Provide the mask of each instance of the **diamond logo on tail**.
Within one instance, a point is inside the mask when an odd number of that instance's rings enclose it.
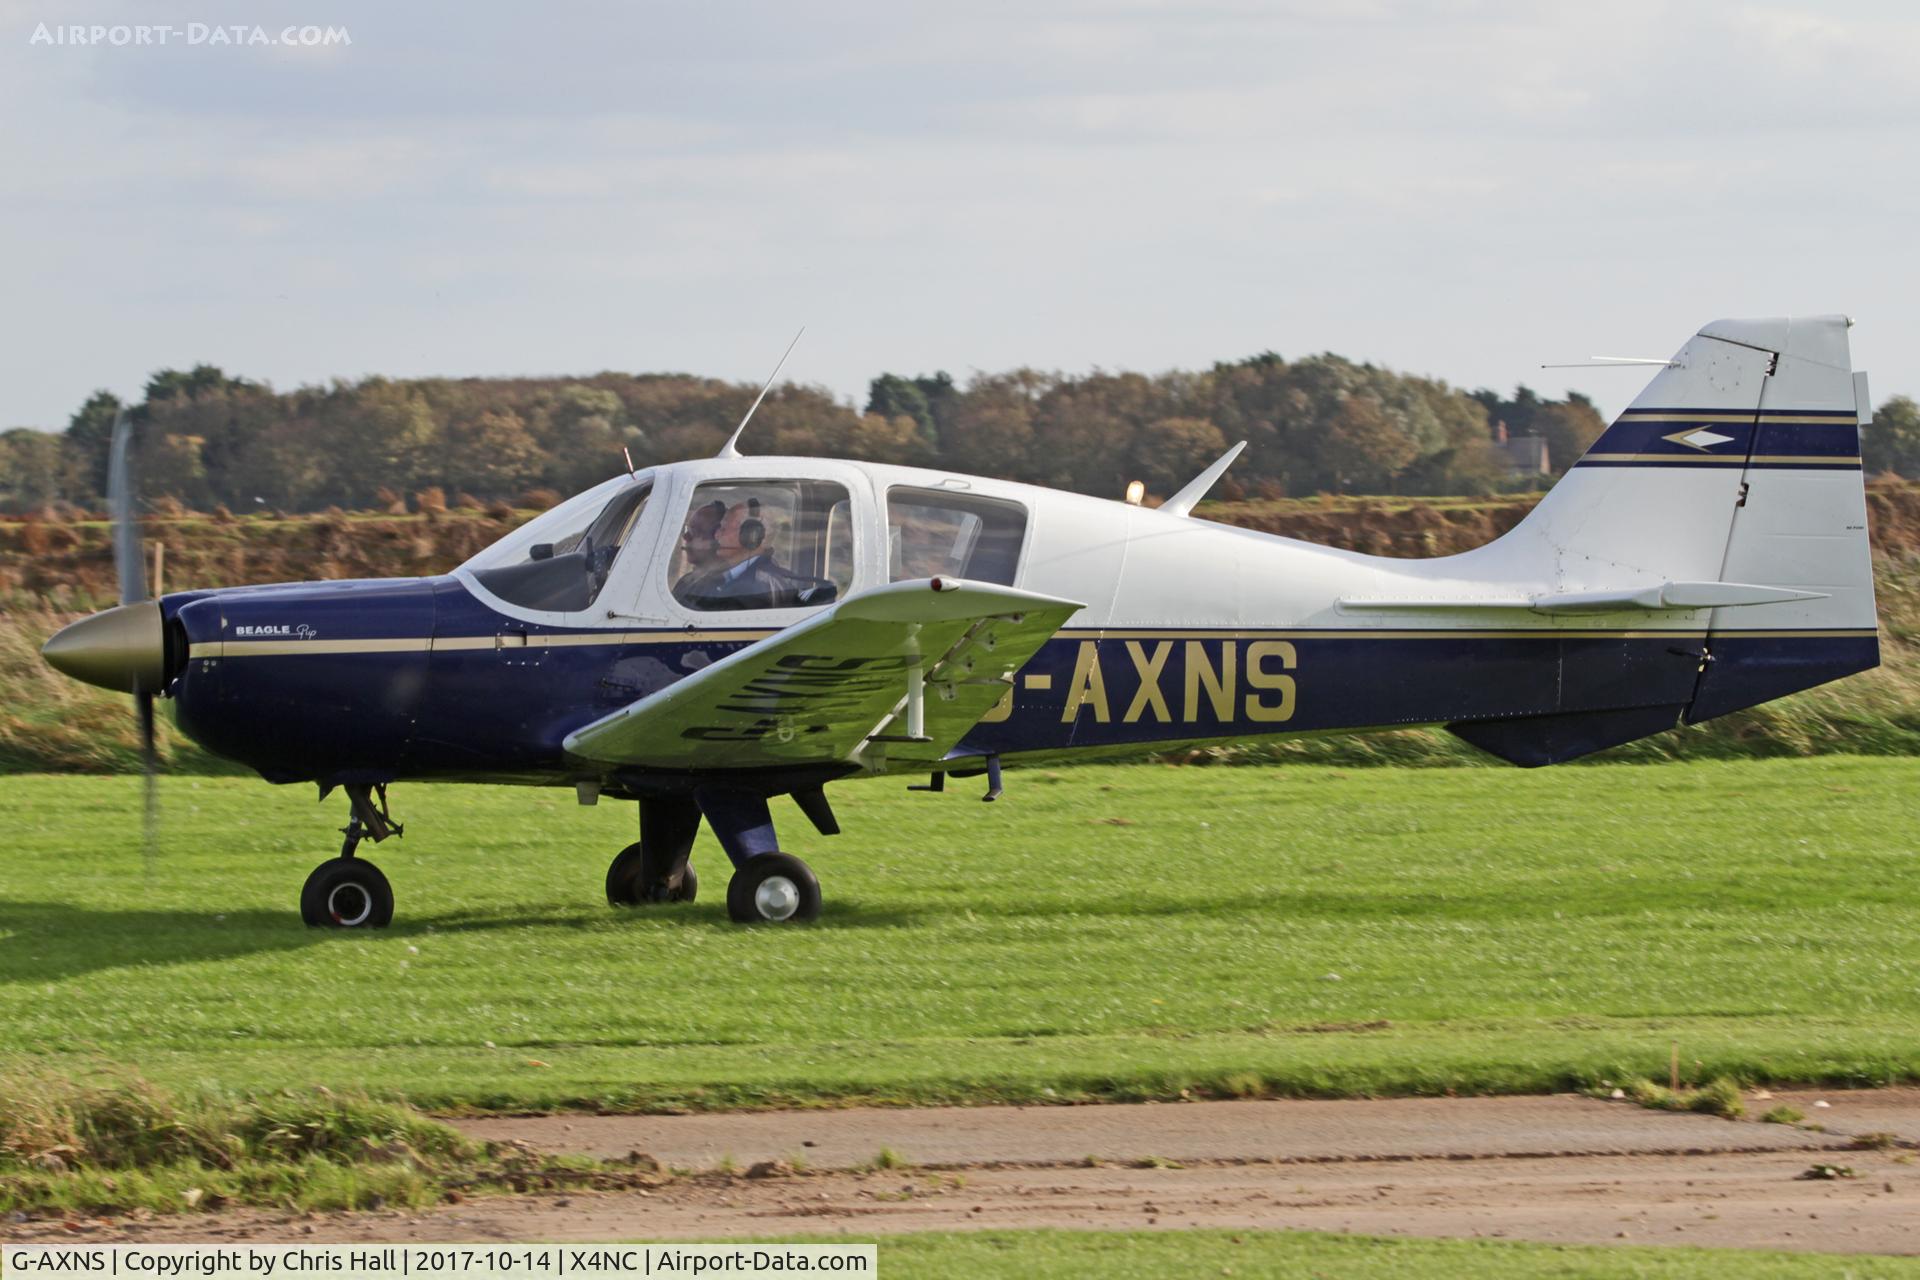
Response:
[[[1734,438],[1703,428],[1698,428],[1690,431],[1671,434],[1663,437],[1664,440],[1689,446],[1706,452],[1716,445],[1731,442]]]

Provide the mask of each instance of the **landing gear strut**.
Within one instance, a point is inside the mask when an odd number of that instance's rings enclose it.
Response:
[[[389,815],[385,784],[350,784],[345,787],[350,801],[350,822],[342,831],[344,839],[340,855],[317,866],[303,885],[300,902],[302,921],[310,927],[357,928],[384,928],[391,923],[394,906],[393,892],[384,874],[372,863],[354,855],[363,837],[379,842],[391,836],[403,834],[403,827]],[[332,790],[322,787],[322,800]]]
[[[634,906],[650,903],[693,902],[697,896],[698,878],[688,859],[702,817],[698,805],[684,798],[659,798],[640,801],[641,840],[627,847],[613,859],[606,876],[606,895],[611,906]]]
[[[706,820],[735,868],[726,892],[729,917],[736,922],[774,924],[814,920],[821,911],[820,883],[804,861],[778,849],[766,794],[718,786],[696,788],[691,795],[643,797],[640,802],[641,839],[614,857],[606,877],[607,900],[615,906],[694,901],[699,881],[688,859],[701,822]],[[821,834],[837,834],[839,829],[821,787],[812,785],[789,793]]]
[[[821,911],[821,892],[817,878],[804,861],[777,848],[773,824],[765,795],[719,787],[696,788],[694,799],[735,868],[727,891],[728,916],[737,923],[785,924],[815,920]],[[820,787],[794,793],[795,802],[823,834],[836,834],[839,829]]]

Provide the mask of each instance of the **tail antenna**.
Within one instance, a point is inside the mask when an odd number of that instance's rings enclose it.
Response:
[[[733,433],[716,457],[722,459],[732,459],[741,457],[737,444],[748,423],[774,382],[805,330],[804,324],[797,332]]]

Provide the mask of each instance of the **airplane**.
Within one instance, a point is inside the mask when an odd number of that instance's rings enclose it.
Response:
[[[45,660],[72,677],[136,694],[150,756],[153,698],[167,697],[188,737],[276,782],[345,790],[350,815],[341,852],[311,872],[299,903],[308,926],[367,929],[391,922],[392,887],[358,845],[402,834],[386,803],[391,783],[435,780],[574,787],[580,802],[636,801],[640,838],[611,860],[604,888],[612,905],[692,902],[699,882],[688,855],[703,822],[731,861],[727,912],[738,923],[789,924],[818,917],[822,893],[814,872],[778,840],[768,800],[787,795],[822,836],[839,832],[824,788],[852,776],[928,774],[919,791],[984,773],[989,801],[1002,793],[1002,767],[1243,740],[1434,725],[1519,766],[1547,765],[1704,720],[1877,666],[1879,649],[1858,432],[1871,419],[1865,374],[1852,372],[1846,316],[1714,321],[1683,345],[1517,527],[1482,548],[1432,559],[1396,559],[1333,549],[1193,517],[1243,443],[1157,507],[938,470],[813,458],[743,457],[736,448],[746,418],[718,457],[629,470],[553,507],[441,576],[184,590],[145,600],[130,504],[125,430],[116,432],[113,466],[123,604],[68,625],[44,645]]]

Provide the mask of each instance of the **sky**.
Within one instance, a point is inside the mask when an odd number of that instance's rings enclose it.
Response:
[[[205,362],[283,388],[342,377],[681,371],[758,383],[803,323],[786,376],[859,402],[877,372],[1195,368],[1271,349],[1291,358],[1328,350],[1464,385],[1585,391],[1611,411],[1632,398],[1646,369],[1540,369],[1596,354],[1665,356],[1713,317],[1839,311],[1855,316],[1854,366],[1872,371],[1875,398],[1920,390],[1920,236],[1920,6],[1614,2],[992,3],[375,3],[356,0],[0,0],[0,426],[58,427],[97,387],[136,397],[151,371]],[[56,42],[58,27],[172,27],[165,45]],[[294,25],[345,29],[348,42],[254,44]],[[246,23],[245,42],[210,35]]]

